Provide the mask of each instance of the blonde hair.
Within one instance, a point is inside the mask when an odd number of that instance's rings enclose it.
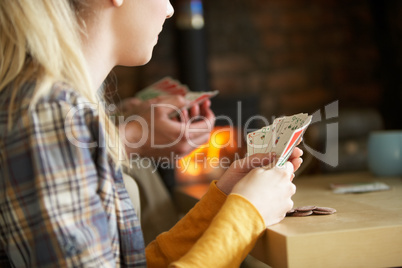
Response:
[[[14,102],[21,85],[27,82],[35,82],[35,88],[31,106],[41,97],[48,94],[54,84],[60,82],[66,83],[91,102],[98,103],[99,99],[92,85],[82,51],[80,34],[84,34],[82,31],[85,25],[80,15],[86,0],[0,0],[0,92],[13,82],[13,89],[11,97],[10,114],[12,113]],[[100,104],[99,115],[101,122],[106,122],[103,127],[107,137],[111,135],[118,136],[116,127],[110,121]],[[108,152],[118,166],[119,155],[124,148],[120,146],[108,146]]]

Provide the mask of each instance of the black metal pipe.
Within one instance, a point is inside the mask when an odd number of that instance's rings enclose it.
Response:
[[[208,69],[207,49],[203,5],[201,0],[177,0],[174,2],[175,8],[175,20],[177,41],[179,72],[179,78],[181,82],[189,86],[190,90],[195,91],[210,91]]]

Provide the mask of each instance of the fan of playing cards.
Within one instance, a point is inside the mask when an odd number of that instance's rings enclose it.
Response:
[[[300,113],[292,116],[281,117],[274,120],[273,124],[265,127],[257,131],[249,133],[247,136],[247,147],[248,155],[252,155],[258,153],[264,153],[275,152],[279,158],[276,166],[283,166],[284,164],[290,156],[294,148],[302,137],[309,124],[311,123],[312,116],[304,113]]]
[[[159,96],[166,95],[180,95],[184,96],[186,100],[191,102],[185,106],[181,108],[182,110],[187,109],[206,100],[215,96],[220,92],[216,90],[214,91],[202,91],[194,92],[189,90],[187,86],[181,84],[180,82],[169,77],[165,77],[159,81],[147,87],[139,92],[135,97],[145,100],[151,99]],[[177,113],[172,113],[170,117],[177,115]]]

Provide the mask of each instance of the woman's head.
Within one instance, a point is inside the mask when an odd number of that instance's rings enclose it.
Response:
[[[138,66],[147,63],[151,58],[153,49],[166,19],[173,15],[173,9],[169,0],[87,0],[85,12],[81,12],[85,27],[84,26],[85,34],[81,35],[85,57],[95,85],[99,85],[104,79],[113,67],[117,65],[130,66]]]
[[[142,65],[148,62],[152,55],[152,51],[157,42],[159,34],[162,30],[163,25],[166,19],[172,16],[174,12],[169,0],[113,0],[111,10],[111,23],[116,52],[117,60],[116,64],[129,66],[138,65]]]
[[[132,66],[145,64],[151,59],[152,51],[165,20],[173,14],[173,8],[168,0],[59,0],[55,1],[41,0],[14,0],[12,1],[0,1],[0,47],[1,51],[0,80],[0,91],[6,84],[18,78],[25,81],[29,73],[38,79],[38,75],[50,76],[59,80],[65,80],[74,86],[83,79],[82,74],[87,77],[83,81],[90,80],[91,70],[81,70],[92,65],[87,64],[88,59],[84,53],[95,51],[92,39],[100,40],[104,50],[96,52],[96,58],[104,57],[103,61],[110,65],[110,69],[116,65]]]

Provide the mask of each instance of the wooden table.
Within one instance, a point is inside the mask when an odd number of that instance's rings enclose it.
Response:
[[[278,224],[269,227],[257,243],[251,254],[258,259],[274,267],[391,267],[402,266],[402,178],[376,178],[365,172],[334,175],[308,176],[296,178],[294,182],[297,187],[297,192],[293,198],[296,207],[300,206],[311,205],[331,207],[337,209],[337,214],[323,216],[288,217]],[[343,183],[372,181],[374,180],[381,181],[391,186],[391,190],[358,194],[334,194],[330,188],[330,183]],[[198,185],[180,188],[178,192],[184,198],[190,198],[181,200],[189,203],[191,198],[197,200],[205,193],[207,185]]]

